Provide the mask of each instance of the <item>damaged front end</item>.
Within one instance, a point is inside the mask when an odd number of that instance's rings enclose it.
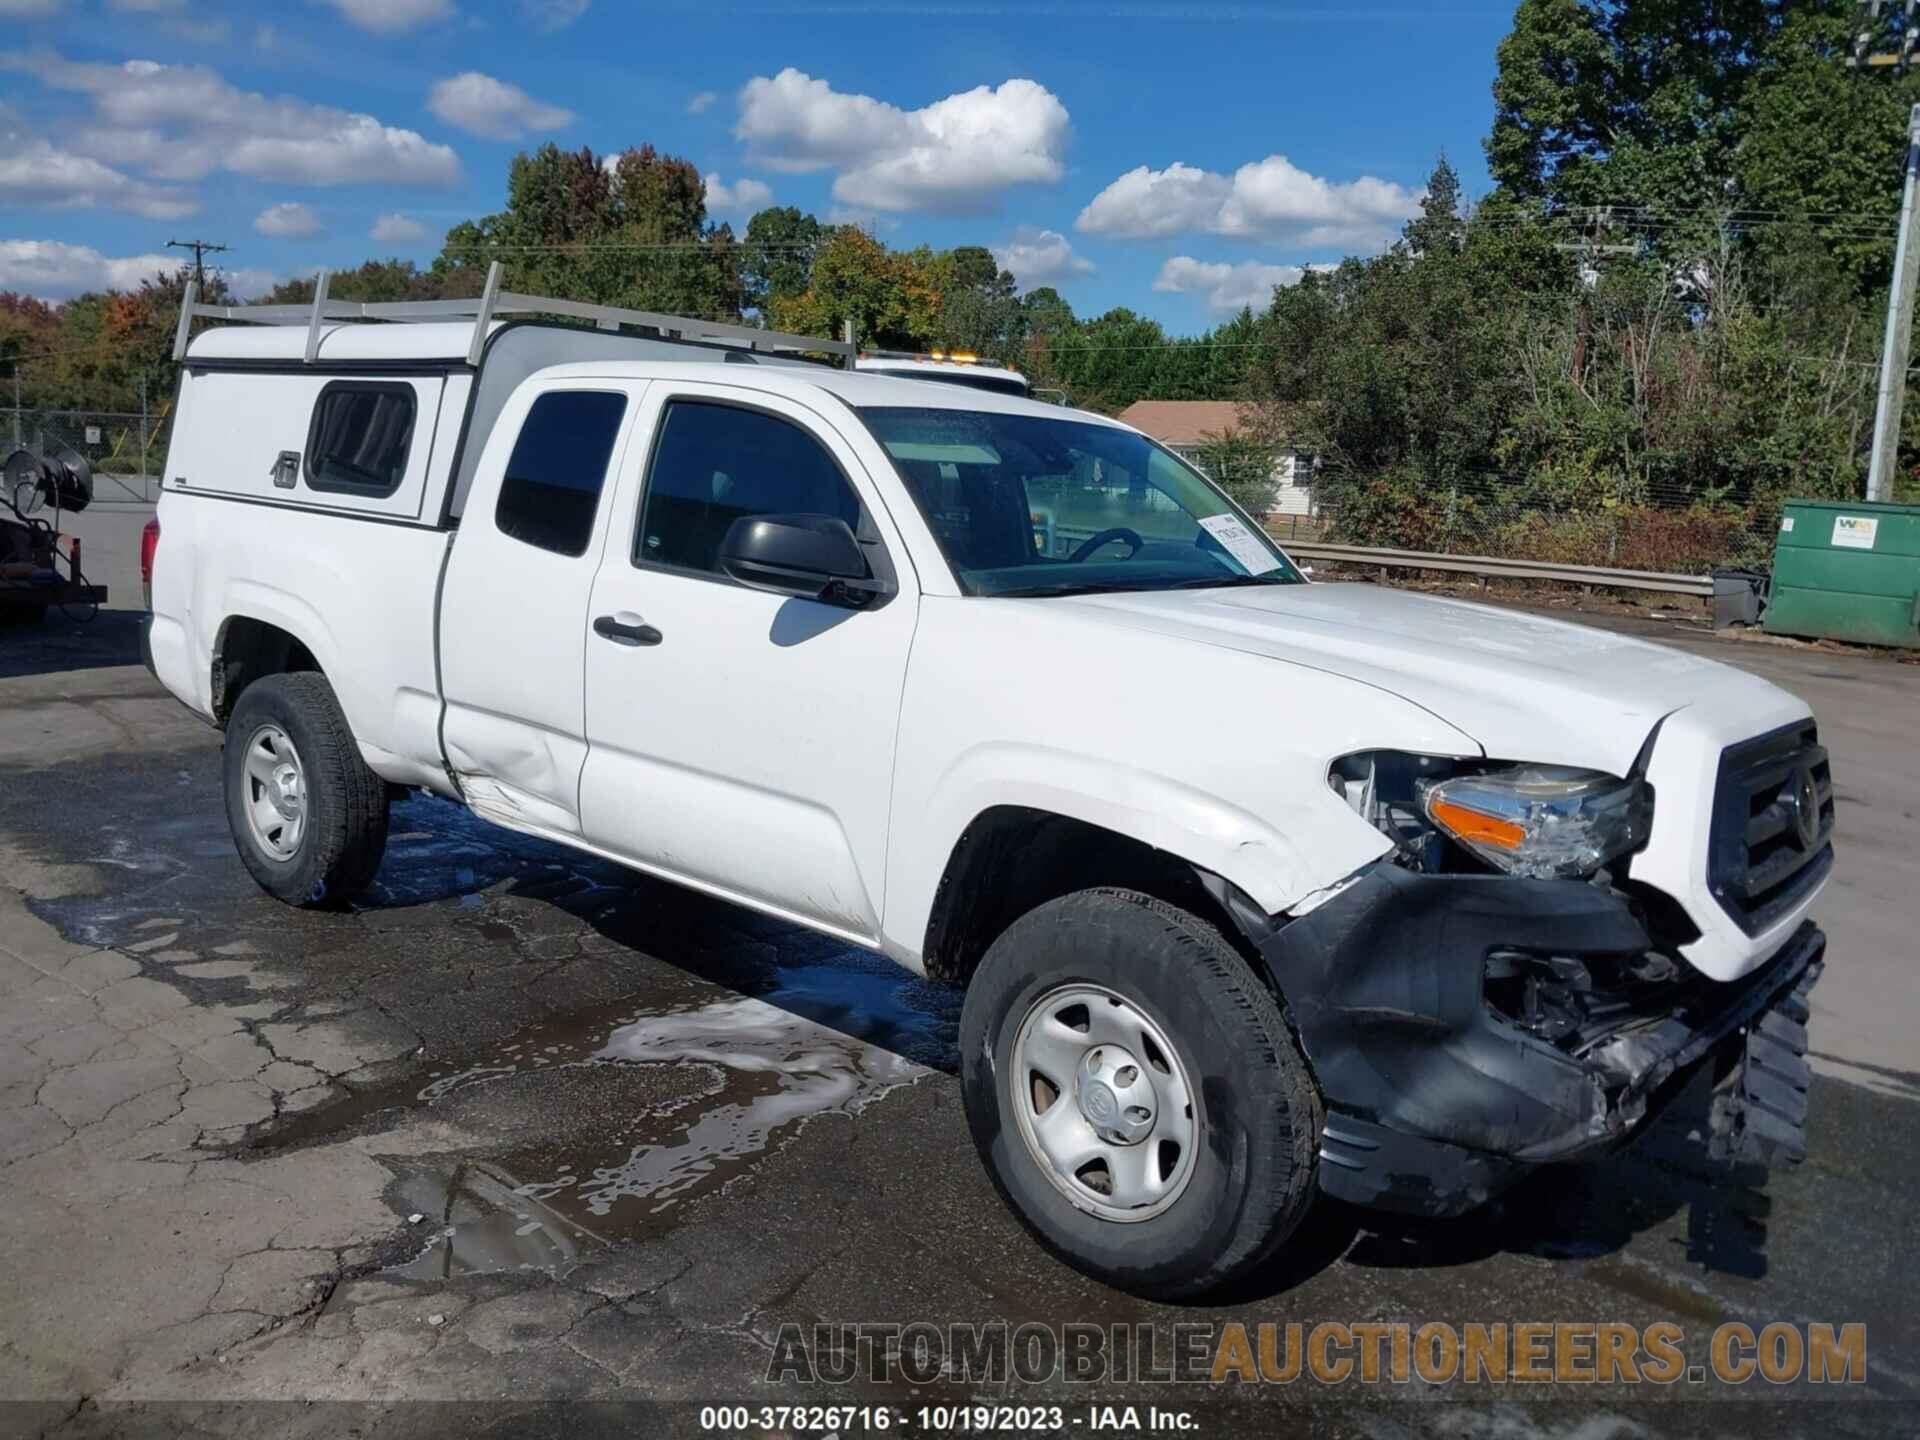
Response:
[[[1420,795],[1438,787],[1411,771],[1395,786],[1368,766],[1363,810],[1396,840],[1396,850],[1309,911],[1250,928],[1293,1019],[1328,1106],[1320,1158],[1320,1186],[1337,1197],[1370,1206],[1433,1215],[1455,1214],[1481,1204],[1533,1166],[1580,1156],[1624,1141],[1703,1064],[1726,1082],[1714,1119],[1721,1152],[1770,1161],[1804,1156],[1806,995],[1823,966],[1825,936],[1808,922],[1768,962],[1734,982],[1715,982],[1689,966],[1677,952],[1693,930],[1684,913],[1657,890],[1614,882],[1604,866],[1582,879],[1495,872],[1419,821]]]

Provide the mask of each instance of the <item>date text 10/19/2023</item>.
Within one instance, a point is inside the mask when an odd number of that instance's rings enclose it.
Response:
[[[1133,1432],[1190,1433],[1198,1430],[1198,1422],[1189,1412],[1156,1406],[1096,1405],[1075,1409],[1054,1405],[924,1405],[911,1409],[880,1405],[852,1406],[814,1405],[723,1405],[702,1407],[699,1418],[700,1429],[728,1434],[755,1432],[786,1434],[878,1432],[911,1426],[919,1433],[1008,1433],[1021,1435],[1078,1429],[1090,1432]]]

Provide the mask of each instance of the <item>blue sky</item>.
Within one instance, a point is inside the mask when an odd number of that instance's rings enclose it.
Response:
[[[694,161],[709,178],[712,213],[739,228],[767,202],[868,223],[891,245],[986,243],[1026,285],[1055,284],[1083,315],[1125,304],[1187,334],[1308,266],[1388,244],[1442,150],[1480,194],[1495,50],[1513,6],[1397,3],[991,3],[512,0],[0,0],[0,285],[54,298],[139,275],[172,237],[220,240],[239,289],[380,253],[430,260],[449,224],[500,208],[510,156],[543,140],[613,152],[645,141]]]

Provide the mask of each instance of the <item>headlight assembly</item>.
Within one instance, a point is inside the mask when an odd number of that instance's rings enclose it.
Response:
[[[1484,862],[1513,875],[1530,878],[1584,877],[1643,844],[1649,831],[1653,797],[1644,782],[1589,771],[1550,766],[1518,765],[1415,784],[1422,812],[1443,833]]]

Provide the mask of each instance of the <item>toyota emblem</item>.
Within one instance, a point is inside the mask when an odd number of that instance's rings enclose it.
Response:
[[[1793,781],[1793,789],[1787,801],[1792,811],[1798,842],[1802,850],[1812,850],[1820,837],[1820,803],[1811,767],[1801,766],[1797,771]]]

